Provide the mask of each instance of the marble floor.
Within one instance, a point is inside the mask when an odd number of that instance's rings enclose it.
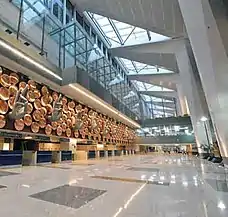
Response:
[[[86,217],[186,217],[228,217],[228,170],[227,170],[204,160],[178,155],[174,156],[162,155],[146,155],[144,156],[139,156],[117,157],[108,159],[83,162],[66,163],[59,165],[47,165],[32,167],[14,168],[0,169],[0,217],[6,217]]]

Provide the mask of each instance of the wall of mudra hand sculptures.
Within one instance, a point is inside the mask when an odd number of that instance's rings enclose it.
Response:
[[[127,126],[97,112],[89,108],[50,89],[46,86],[39,84],[23,75],[22,74],[13,72],[8,69],[1,67],[0,70],[0,129],[6,129],[36,133],[62,137],[80,138],[101,141],[124,143],[125,144],[134,142],[135,138],[135,131],[127,127]]]

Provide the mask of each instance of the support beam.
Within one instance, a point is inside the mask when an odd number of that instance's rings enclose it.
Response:
[[[194,74],[192,66],[185,46],[178,46],[176,49],[176,54],[179,67],[181,72],[180,74],[183,87],[183,89],[182,87],[183,93],[186,97],[188,106],[190,111],[192,123],[196,139],[197,146],[198,148],[198,152],[203,154],[206,151],[203,149],[201,149],[201,146],[204,146],[208,144],[207,133],[205,130],[204,124],[201,120],[202,116],[207,116],[208,112],[208,110],[207,106],[202,100],[201,93],[202,95],[201,88],[202,88],[199,83],[197,83],[196,77]],[[210,143],[212,142],[211,139],[211,134],[210,137]],[[209,130],[209,126],[207,126],[208,128]]]
[[[177,92],[173,91],[139,91],[139,93],[145,95],[152,96],[160,98],[169,99],[177,98]]]
[[[203,100],[203,91],[198,78],[196,78],[197,70],[193,72],[193,63],[190,61],[186,47],[186,41],[183,39],[174,39],[161,42],[144,44],[142,45],[130,46],[122,48],[116,48],[115,51],[117,53],[121,51],[126,57],[127,55],[131,58],[140,57],[140,62],[149,64],[149,59],[153,59],[155,54],[160,55],[160,54],[165,55],[172,54],[176,57],[172,64],[176,63],[180,75],[179,81],[177,84],[177,90],[176,95],[171,97],[178,99],[177,100],[178,113],[182,115],[188,113],[188,107],[190,112],[192,119],[194,129],[199,150],[201,153],[200,145],[208,143],[206,139],[205,129],[199,119],[203,116],[207,116],[208,112],[208,108],[206,104]],[[149,91],[140,93],[161,98],[172,96],[165,96],[165,93],[161,94],[154,92]],[[193,19],[192,18],[188,10],[189,15],[189,19]],[[202,54],[206,52],[202,49],[201,49]],[[192,23],[192,27],[194,27],[194,23]],[[205,74],[208,70],[204,70]],[[197,39],[197,35],[196,33],[196,41]],[[204,75],[208,78],[210,77]]]
[[[167,88],[171,90],[177,90],[177,88],[176,86],[179,81],[179,74],[177,73],[163,73],[159,74],[144,74],[128,75],[129,80],[136,80],[142,82],[144,82],[150,84]]]
[[[110,49],[111,52],[113,56],[121,57],[127,59],[153,66],[159,66],[160,68],[164,68],[173,72],[179,72],[178,67],[176,61],[175,55],[171,53],[156,53],[152,51],[147,53],[142,51],[140,51],[138,50],[138,46],[125,46],[121,47],[115,48]]]
[[[163,106],[167,108],[171,108],[175,109],[175,105],[174,102],[162,102],[164,103],[160,102],[153,102],[153,105],[158,106],[162,106],[165,105]]]
[[[185,36],[185,31],[184,24],[177,0],[160,1],[154,0],[145,0],[141,1],[137,0],[126,1],[120,0],[111,1],[103,0],[71,0],[71,4],[76,4],[78,8],[82,11],[88,11],[126,23],[135,26],[145,29],[152,32],[171,37],[180,36]]]
[[[113,21],[113,19],[112,21],[109,17],[108,20],[116,35],[119,40],[121,45],[124,45],[124,42],[115,24]]]
[[[175,110],[169,110],[165,108],[164,110],[160,108],[154,108],[155,113],[156,111],[159,112],[173,115],[175,114]]]

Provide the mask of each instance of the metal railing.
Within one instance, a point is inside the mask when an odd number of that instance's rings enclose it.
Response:
[[[107,91],[113,95],[124,105],[120,112],[124,112],[126,106],[131,111],[138,100],[138,96],[134,96],[127,99],[123,98],[132,90],[126,78],[123,82],[112,85],[108,84],[117,77],[118,71],[111,63],[107,56],[104,54],[102,49],[98,48],[100,52],[100,56],[93,61],[89,60],[91,53],[95,51],[95,46],[96,42],[90,37],[79,23],[74,19],[64,26],[50,11],[50,6],[46,3],[49,1],[39,0],[34,1],[26,0],[12,0],[11,3],[5,3],[11,5],[13,11],[7,19],[7,15],[1,15],[1,18],[7,26],[9,30],[13,32],[16,38],[21,41],[26,45],[32,47],[48,61],[55,65],[63,70],[76,65],[78,67],[83,69],[88,72],[90,76],[104,87]],[[130,117],[134,119],[140,116],[139,112],[130,111]]]

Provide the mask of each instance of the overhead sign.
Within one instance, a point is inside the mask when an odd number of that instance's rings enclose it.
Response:
[[[50,137],[44,136],[35,136],[35,140],[44,141],[50,142]]]
[[[17,139],[21,139],[22,138],[22,134],[10,132],[4,132],[0,131],[0,137],[11,138]]]

